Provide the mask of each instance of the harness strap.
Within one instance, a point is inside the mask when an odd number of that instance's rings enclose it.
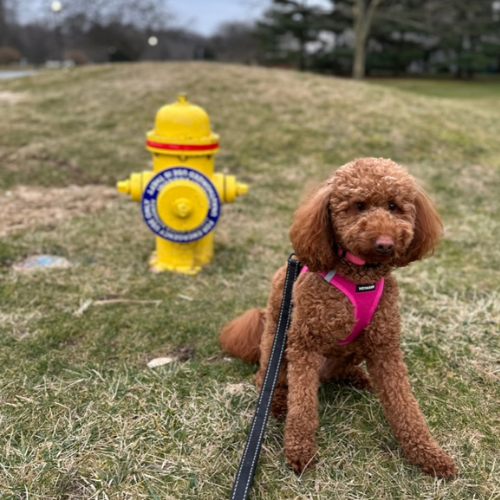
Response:
[[[271,354],[258,400],[250,431],[234,483],[230,500],[246,500],[254,477],[270,409],[273,396],[286,343],[286,336],[290,321],[292,306],[292,297],[293,285],[302,268],[301,263],[290,254],[288,262],[279,318],[276,329]]]
[[[344,345],[349,343],[356,339],[359,335],[370,323],[380,300],[384,287],[384,279],[383,277],[377,282],[369,284],[358,284],[339,274],[334,270],[327,272],[318,272],[317,274],[324,278],[327,282],[334,286],[347,296],[353,307],[354,317],[355,321],[351,333],[345,338],[338,343],[338,345]],[[308,267],[303,266],[301,273],[308,272]]]

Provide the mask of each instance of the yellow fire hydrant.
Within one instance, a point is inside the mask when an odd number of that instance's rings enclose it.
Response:
[[[156,250],[150,258],[150,268],[158,272],[167,270],[187,274],[196,274],[203,265],[211,261],[213,254],[213,231],[221,213],[221,203],[233,202],[236,197],[249,191],[247,185],[237,182],[234,176],[214,172],[214,155],[219,149],[219,136],[211,131],[208,115],[202,108],[189,103],[186,94],[179,94],[177,102],[161,107],[156,114],[155,128],[147,134],[146,147],[153,155],[153,171],[145,171],[131,174],[129,178],[117,183],[118,191],[130,195],[133,200],[141,203],[143,218],[149,228],[156,236]]]

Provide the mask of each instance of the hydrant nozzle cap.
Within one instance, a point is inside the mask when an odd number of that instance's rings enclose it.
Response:
[[[125,180],[117,182],[117,186],[116,186],[118,191],[125,194],[130,194],[130,188],[131,188],[129,179],[128,179],[126,180]]]
[[[236,195],[238,196],[246,194],[248,191],[248,185],[243,183],[237,183],[236,188]]]

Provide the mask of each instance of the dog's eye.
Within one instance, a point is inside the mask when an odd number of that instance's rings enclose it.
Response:
[[[359,212],[360,211],[364,211],[366,208],[365,203],[361,202],[358,202],[356,205],[356,206]]]
[[[388,208],[390,212],[394,212],[398,208],[396,204],[392,202],[390,202],[388,206]]]

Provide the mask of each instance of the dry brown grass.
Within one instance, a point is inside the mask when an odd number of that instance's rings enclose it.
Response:
[[[1,92],[0,93],[0,105],[3,104],[13,104],[27,99],[29,94],[20,92],[3,91]]]
[[[0,238],[11,233],[26,230],[36,226],[57,227],[63,219],[95,213],[106,208],[110,208],[118,197],[117,189],[96,185],[89,185],[85,186],[70,186],[66,188],[51,188],[20,186],[0,194],[0,211],[2,215],[0,222]]]

